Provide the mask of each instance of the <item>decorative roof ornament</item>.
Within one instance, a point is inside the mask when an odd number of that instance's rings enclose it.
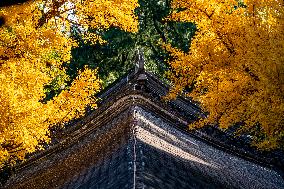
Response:
[[[145,73],[145,61],[144,54],[142,49],[137,49],[136,53],[135,62],[135,72],[137,84],[136,83],[134,89],[137,90],[143,90],[146,82],[147,81],[147,77]]]
[[[145,71],[145,66],[144,68],[145,62],[144,53],[142,49],[137,49],[136,53],[135,64],[135,74],[139,72],[142,73],[146,72]]]

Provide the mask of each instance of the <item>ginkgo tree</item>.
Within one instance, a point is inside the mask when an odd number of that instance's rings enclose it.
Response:
[[[139,7],[135,9],[135,15],[137,15],[139,22],[139,29],[136,33],[124,31],[116,27],[109,28],[105,30],[92,30],[91,32],[98,33],[106,43],[98,43],[94,45],[82,42],[78,47],[72,50],[72,59],[71,63],[67,65],[67,72],[70,77],[74,78],[77,69],[86,65],[93,67],[99,67],[98,73],[103,82],[104,87],[127,72],[133,65],[133,58],[135,55],[137,48],[143,49],[143,51],[145,58],[145,67],[146,69],[162,79],[164,79],[163,74],[168,67],[167,62],[168,53],[161,45],[161,41],[168,42],[174,46],[186,51],[188,50],[188,46],[195,29],[194,24],[187,22],[164,21],[171,11],[170,1],[166,0],[139,0]],[[51,96],[54,95],[58,90],[58,85],[50,85]],[[80,31],[75,30],[74,37],[81,38]]]
[[[191,43],[190,51],[186,53],[165,43],[165,48],[170,52],[173,59],[169,61],[172,70],[167,73],[173,84],[173,86],[167,98],[174,98],[183,91],[189,91],[188,95],[199,101],[204,110],[209,113],[206,117],[201,118],[200,121],[189,127],[198,128],[209,124],[218,125],[221,129],[226,129],[232,126],[239,126],[236,132],[237,135],[242,133],[249,134],[252,138],[253,145],[261,149],[268,149],[283,148],[284,142],[284,30],[284,2],[279,0],[245,0],[241,1],[231,0],[173,0],[172,7],[175,11],[167,18],[171,20],[193,22],[197,27],[197,31]]]
[[[23,160],[27,154],[43,148],[40,144],[50,142],[49,133],[49,126],[57,125],[78,117],[84,114],[86,105],[96,107],[96,100],[93,95],[100,89],[101,82],[97,75],[97,71],[84,67],[68,88],[65,87],[65,82],[70,81],[62,65],[70,60],[71,56],[71,49],[77,46],[77,42],[70,37],[70,33],[73,25],[77,25],[81,28],[84,35],[84,39],[93,42],[91,43],[103,42],[98,35],[85,32],[90,28],[108,28],[112,26],[119,27],[128,32],[137,32],[137,20],[133,10],[138,6],[137,0],[36,0],[34,1],[28,1],[22,4],[8,6],[0,8],[1,25],[0,30],[0,169],[5,163],[12,164],[19,160]],[[44,86],[48,84],[52,79],[59,75],[64,77],[62,84],[63,91],[51,100],[43,103],[44,93]]]

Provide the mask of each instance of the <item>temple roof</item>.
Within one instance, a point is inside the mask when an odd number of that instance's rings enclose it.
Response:
[[[46,150],[33,156],[26,162],[18,167],[16,173],[7,181],[6,188],[100,188],[104,189],[113,188],[250,188],[284,188],[284,181],[276,159],[251,151],[245,144],[231,137],[228,133],[224,133],[215,128],[204,130],[188,131],[188,125],[200,117],[204,115],[198,105],[189,98],[179,97],[173,101],[166,102],[161,99],[168,92],[168,86],[155,76],[144,69],[144,56],[138,55],[135,68],[99,94],[99,108],[91,112],[80,120],[68,127],[61,136],[60,140]]]

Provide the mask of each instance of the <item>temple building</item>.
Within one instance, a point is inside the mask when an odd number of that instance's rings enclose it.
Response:
[[[194,121],[203,114],[198,105],[188,98],[180,97],[173,101],[164,101],[162,97],[167,93],[169,87],[158,78],[144,69],[144,59],[140,53],[137,58],[136,67],[99,94],[99,108],[91,112],[64,131],[60,140],[46,150],[33,156],[23,164],[17,167],[16,171],[6,183],[4,188],[39,189],[63,188],[98,189],[190,189],[221,189],[230,188],[253,189],[279,189],[284,188],[283,171],[280,166],[279,161],[276,157],[264,156],[257,152],[249,150],[249,147],[237,140],[228,133],[224,133],[216,128],[211,128],[193,131],[188,130],[188,125]]]

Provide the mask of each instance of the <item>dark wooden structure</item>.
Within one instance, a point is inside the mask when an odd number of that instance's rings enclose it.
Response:
[[[99,108],[89,114],[81,120],[67,129],[58,142],[47,150],[31,158],[24,164],[18,167],[17,171],[6,183],[5,188],[25,188],[29,189],[44,188],[78,188],[107,189],[150,188],[157,189],[190,188],[205,189],[216,188],[279,189],[284,187],[284,183],[279,167],[275,166],[278,160],[260,155],[250,150],[227,134],[210,129],[201,131],[187,131],[188,125],[203,114],[195,103],[188,99],[180,97],[173,102],[165,102],[160,98],[166,94],[168,87],[152,74],[145,71],[143,58],[140,54],[137,58],[136,68],[104,91],[99,95],[102,100],[99,104]]]

